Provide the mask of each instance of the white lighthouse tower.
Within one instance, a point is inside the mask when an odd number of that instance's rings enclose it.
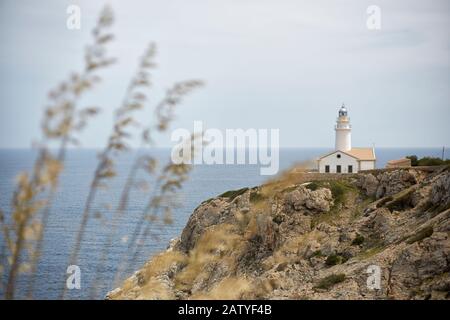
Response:
[[[351,146],[351,129],[350,120],[344,103],[338,112],[338,116],[335,127],[335,150],[322,156],[317,159],[318,169],[319,173],[325,173],[348,174],[356,173],[362,170],[370,170],[375,169],[376,160],[374,148],[356,148]]]
[[[335,150],[346,151],[351,151],[351,130],[350,119],[347,114],[347,110],[344,104],[343,104],[339,111],[338,116],[336,123],[335,130]]]

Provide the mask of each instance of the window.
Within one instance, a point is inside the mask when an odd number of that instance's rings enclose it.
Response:
[[[330,167],[331,166],[327,165],[325,167],[325,172],[328,173],[330,172]]]
[[[348,167],[348,173],[353,173],[353,167],[354,166],[350,165]]]
[[[337,173],[341,173],[341,165],[337,165],[336,167],[336,171]]]
[[[337,158],[340,159],[341,157],[341,155],[339,154],[337,154]]]

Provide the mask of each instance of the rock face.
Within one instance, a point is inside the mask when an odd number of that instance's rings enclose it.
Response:
[[[297,211],[307,209],[318,212],[328,212],[330,209],[330,204],[332,204],[333,198],[330,190],[326,188],[321,188],[321,189],[312,191],[303,186],[300,186],[295,190],[286,194],[285,197],[285,203],[289,211],[289,207]]]
[[[440,175],[432,186],[430,200],[433,205],[438,205],[442,207],[448,207],[450,203],[450,176],[448,175]]]
[[[179,239],[172,241],[167,251],[155,256],[120,287],[108,294],[109,299],[369,299],[450,299],[450,172],[448,168],[425,171],[413,169],[379,170],[329,181],[325,179],[308,184],[296,183],[295,179],[287,177],[256,188],[234,191],[202,203],[191,216]]]
[[[358,184],[366,193],[369,197],[375,197],[379,199],[386,196],[390,196],[395,194],[406,188],[416,184],[423,180],[426,175],[422,172],[411,169],[400,169],[402,170],[384,171],[380,171],[375,175],[371,173],[367,174],[363,173],[359,175]]]

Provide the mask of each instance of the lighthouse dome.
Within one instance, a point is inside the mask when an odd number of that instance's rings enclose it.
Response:
[[[339,112],[339,116],[347,116],[347,110],[344,104],[343,104],[340,109]]]

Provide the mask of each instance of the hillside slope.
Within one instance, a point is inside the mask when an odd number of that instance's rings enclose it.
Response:
[[[258,187],[231,191],[202,203],[191,216],[179,239],[174,240],[166,251],[153,257],[145,266],[124,282],[122,286],[108,294],[108,299],[325,299],[450,299],[450,172],[449,167],[437,167],[432,169],[412,169],[380,170],[350,175],[326,175],[289,172],[277,180]],[[379,289],[368,288],[368,267],[372,265],[379,266],[381,273]]]

